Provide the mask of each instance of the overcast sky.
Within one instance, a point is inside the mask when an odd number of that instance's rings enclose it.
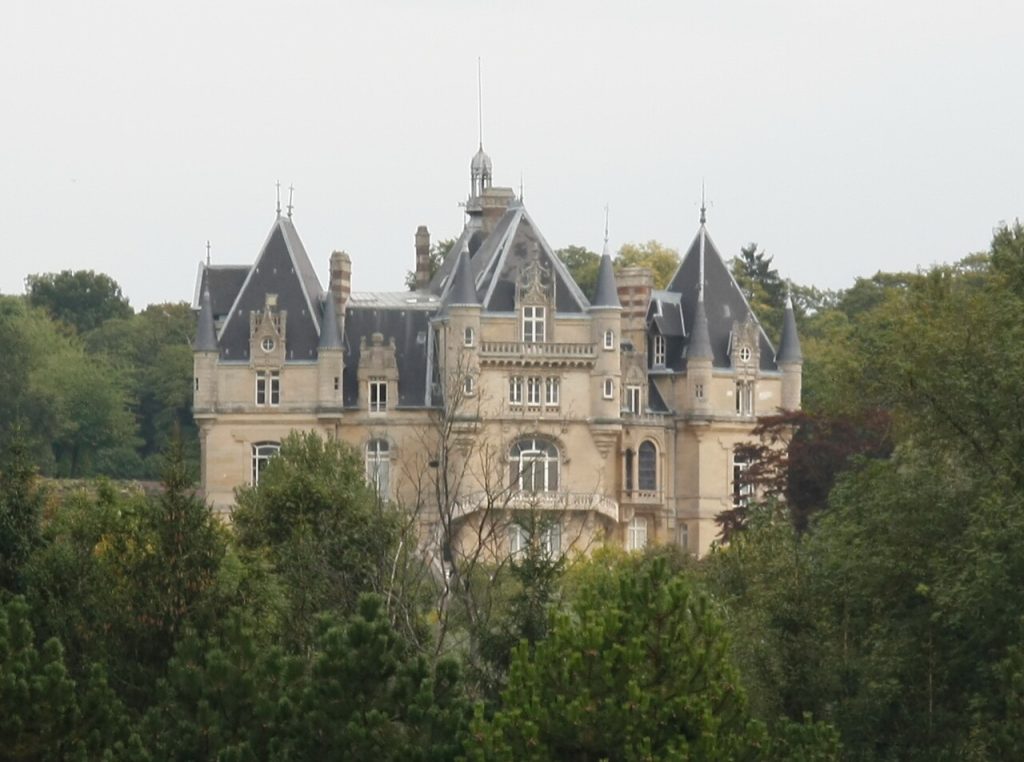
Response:
[[[754,240],[773,256],[782,275],[801,283],[841,289],[858,276],[949,261],[987,247],[994,226],[1024,214],[1024,48],[1020,47],[1024,3],[1016,2],[597,2],[301,2],[241,0],[146,2],[4,0],[0,44],[4,116],[0,123],[0,292],[21,294],[27,273],[90,268],[114,276],[134,306],[192,298],[196,268],[210,239],[213,263],[252,263],[274,219],[275,181],[296,186],[294,220],[324,284],[331,250],[352,254],[354,290],[398,290],[413,263],[415,227],[426,223],[435,239],[458,234],[477,140],[477,55],[483,58],[483,142],[494,163],[496,185],[525,186],[525,204],[552,247],[579,244],[600,251],[605,203],[611,206],[611,245],[652,239],[683,248],[695,235],[702,177],[708,188],[710,233],[725,257]]]

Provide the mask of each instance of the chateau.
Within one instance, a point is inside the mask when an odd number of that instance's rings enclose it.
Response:
[[[650,543],[676,543],[695,555],[705,553],[718,534],[714,516],[745,498],[735,478],[746,465],[734,449],[750,439],[756,416],[800,407],[802,358],[791,305],[777,349],[763,330],[708,234],[703,209],[695,237],[666,290],[656,290],[649,270],[630,267],[615,274],[606,243],[593,302],[587,299],[512,189],[492,186],[492,162],[481,148],[472,160],[465,228],[435,274],[430,273],[428,230],[421,226],[415,233],[415,291],[354,292],[362,264],[341,251],[331,254],[329,288],[323,289],[290,216],[279,212],[253,265],[199,267],[194,303],[199,322],[194,351],[194,414],[201,431],[202,484],[206,497],[218,510],[231,511],[235,487],[255,483],[288,432],[307,429],[345,441],[363,453],[367,478],[383,499],[415,513],[427,553],[440,565],[482,548],[501,558],[534,541],[550,552],[584,551],[602,542],[636,550]]]

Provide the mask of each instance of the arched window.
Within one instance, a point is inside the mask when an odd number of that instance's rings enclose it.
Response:
[[[523,438],[514,443],[509,452],[510,470],[510,486],[523,492],[535,493],[557,491],[559,478],[559,451],[550,441],[534,438]]]
[[[475,333],[472,327],[467,326],[464,330],[464,346],[468,347],[472,347],[474,345],[475,337]]]
[[[649,441],[645,441],[638,447],[638,486],[640,490],[651,491],[657,490],[657,452],[653,443]]]
[[[635,515],[628,526],[627,546],[629,550],[641,550],[645,548],[647,544],[648,532],[648,523],[647,518]]]
[[[280,445],[278,442],[271,442],[260,442],[252,444],[251,463],[251,483],[254,487],[259,483],[260,477],[270,459],[279,453]]]
[[[390,450],[389,443],[383,439],[372,439],[367,443],[365,454],[366,476],[367,483],[376,491],[379,496],[384,497],[388,495],[390,476]]]

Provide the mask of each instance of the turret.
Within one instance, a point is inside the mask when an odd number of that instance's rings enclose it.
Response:
[[[606,235],[605,244],[599,267],[595,297],[590,307],[592,339],[596,347],[597,357],[591,376],[591,386],[592,414],[595,419],[612,419],[620,417],[621,373],[622,309]]]
[[[318,347],[318,402],[321,410],[341,410],[342,404],[343,347],[339,327],[334,295],[327,293],[324,303]]]
[[[782,410],[793,411],[798,410],[801,404],[802,382],[802,355],[791,297],[787,296],[781,340],[776,357],[776,362],[782,372]]]
[[[193,347],[194,361],[194,394],[193,407],[195,412],[213,411],[217,397],[217,373],[218,349],[211,298],[208,284],[204,286],[200,302],[196,339]]]
[[[448,391],[446,398],[450,403],[455,400],[465,400],[476,396],[479,377],[478,351],[479,347],[482,305],[477,295],[469,256],[468,247],[464,246],[458,255],[451,284],[442,301],[442,313],[447,323],[443,363],[449,376],[446,380]]]
[[[706,222],[706,210],[702,200],[699,235],[699,270],[698,299],[694,314],[694,319],[687,345],[686,356],[688,400],[685,406],[698,415],[707,415],[711,413],[712,367],[714,357],[704,299],[705,272]]]

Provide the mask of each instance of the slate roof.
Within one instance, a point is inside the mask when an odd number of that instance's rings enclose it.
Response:
[[[730,367],[729,340],[734,321],[744,322],[751,313],[749,304],[710,237],[705,230],[704,285],[705,306],[714,367]],[[680,295],[684,325],[694,327],[700,276],[700,230],[682,260],[667,290]],[[760,370],[776,371],[775,350],[760,324]],[[676,371],[685,369],[685,351],[668,356],[666,364]]]
[[[463,248],[469,249],[470,267],[477,296],[487,312],[512,312],[515,308],[515,288],[516,276],[531,250],[537,250],[541,261],[551,270],[555,286],[555,309],[560,314],[584,313],[591,305],[562,262],[555,254],[522,204],[517,202],[508,207],[489,235],[468,226],[449,252],[430,285],[430,291],[444,298],[453,285],[453,274],[459,254]]]
[[[446,291],[444,302],[445,307],[458,306],[480,306],[480,301],[476,293],[470,265],[468,250],[464,248],[457,254],[457,262],[451,285]]]
[[[201,307],[201,296],[204,290],[208,285],[211,295],[211,303],[215,320],[220,322],[230,310],[250,270],[250,265],[207,265],[201,262],[199,268],[193,300],[192,309],[198,311]]]
[[[598,273],[595,297],[591,307],[608,307],[621,308],[621,304],[619,299],[612,261],[607,249],[601,256]]]
[[[324,293],[303,245],[291,220],[278,216],[255,263],[251,266],[228,311],[218,336],[221,359],[229,361],[247,360],[249,348],[249,313],[264,310],[266,294],[276,294],[278,309],[287,311],[286,337],[287,360],[315,360],[319,336],[320,307]],[[223,305],[228,288],[237,277],[237,272],[225,277],[226,285],[223,291],[215,296],[213,286],[219,276],[210,268],[211,297]]]
[[[423,309],[403,309],[350,306],[346,311],[344,340],[345,346],[343,377],[343,394],[345,407],[354,408],[359,406],[358,367],[360,356],[360,341],[364,336],[368,342],[373,333],[382,333],[385,345],[393,338],[399,378],[398,383],[398,407],[422,407],[427,404],[430,367],[430,320],[434,313]]]
[[[787,297],[787,299],[779,350],[775,362],[801,362],[803,358],[797,330],[796,321],[791,298]]]

